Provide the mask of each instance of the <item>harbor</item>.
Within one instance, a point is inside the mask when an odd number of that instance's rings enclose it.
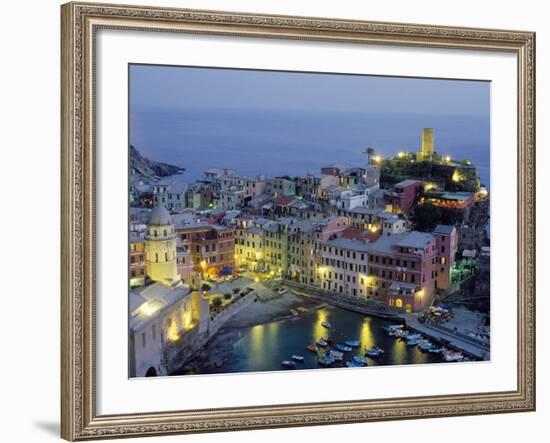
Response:
[[[254,372],[326,368],[371,367],[390,365],[435,364],[472,360],[471,358],[455,349],[414,330],[392,319],[366,315],[323,302],[314,296],[306,297],[285,291],[282,295],[273,290],[276,295],[251,304],[228,322],[194,359],[185,363],[171,375]],[[243,318],[249,318],[249,323],[243,323]],[[258,323],[250,320],[256,318]]]

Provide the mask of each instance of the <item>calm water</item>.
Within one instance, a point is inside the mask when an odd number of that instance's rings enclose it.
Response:
[[[203,176],[203,170],[214,167],[227,167],[245,175],[285,175],[296,176],[319,171],[319,167],[334,163],[348,163],[354,165],[363,165],[367,159],[362,153],[366,147],[373,147],[384,156],[393,156],[400,150],[418,151],[421,144],[421,132],[423,127],[435,127],[436,151],[457,159],[470,159],[476,165],[483,185],[489,186],[490,138],[490,118],[478,116],[465,116],[332,112],[320,111],[305,112],[241,110],[179,110],[166,111],[143,111],[131,113],[130,130],[131,141],[143,154],[152,159],[176,164],[186,168],[185,179],[191,183]]]
[[[393,323],[382,319],[362,315],[335,307],[326,307],[300,316],[219,334],[211,340],[206,349],[207,357],[196,359],[192,366],[177,372],[181,374],[199,374],[268,371],[282,370],[281,361],[290,359],[293,354],[303,355],[305,359],[303,363],[296,363],[296,369],[321,368],[314,354],[307,350],[305,346],[327,336],[337,343],[350,339],[359,339],[362,347],[344,355],[344,361],[336,363],[330,367],[345,367],[345,361],[355,355],[363,354],[365,348],[377,345],[386,351],[384,356],[377,360],[369,359],[369,366],[388,365],[396,365],[444,362],[437,354],[423,353],[415,347],[407,347],[405,342],[389,336],[383,331],[382,326]],[[322,326],[322,321],[330,321],[333,329],[329,330]]]

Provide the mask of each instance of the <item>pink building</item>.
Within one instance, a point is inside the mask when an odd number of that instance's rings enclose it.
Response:
[[[435,293],[437,248],[437,241],[433,234],[413,231],[405,233],[382,237],[369,245],[368,254],[369,296],[384,302],[390,306],[408,312],[424,311],[431,302]]]
[[[407,179],[394,185],[394,190],[386,195],[392,208],[392,212],[401,213],[407,213],[413,206],[417,198],[418,193],[423,186],[421,181]]]
[[[258,176],[260,177],[246,178],[244,183],[245,193],[247,197],[253,198],[259,196],[265,192],[266,186],[266,182],[264,177]]]
[[[315,241],[321,243],[325,242],[340,235],[341,232],[346,229],[349,225],[349,221],[347,217],[335,216],[326,217],[319,222],[315,234]]]
[[[458,247],[458,234],[457,230],[454,226],[442,225],[437,225],[433,233],[436,239],[438,256],[436,262],[436,272],[437,278],[436,283],[436,287],[443,290],[448,289],[451,285],[451,269],[455,263],[455,259]]]
[[[188,245],[183,246],[179,246],[176,248],[177,268],[177,272],[183,283],[187,284],[191,284],[191,279],[194,268],[194,264],[190,253]]]

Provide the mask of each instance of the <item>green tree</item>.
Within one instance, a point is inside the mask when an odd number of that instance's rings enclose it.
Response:
[[[420,231],[427,232],[431,232],[441,220],[442,214],[440,208],[430,203],[426,203],[417,205],[413,210],[412,215],[412,220],[414,225],[414,229]]]
[[[219,296],[217,296],[212,299],[213,306],[214,305],[216,307],[220,307],[222,304],[222,298]]]

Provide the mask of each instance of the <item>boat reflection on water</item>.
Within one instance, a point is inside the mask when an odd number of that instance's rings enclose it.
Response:
[[[356,356],[364,356],[365,349],[378,347],[386,351],[379,356],[367,359],[368,366],[417,364],[422,363],[440,363],[445,361],[440,354],[422,352],[416,347],[407,346],[405,342],[387,335],[382,327],[394,324],[389,320],[363,315],[332,306],[328,306],[279,320],[246,328],[223,331],[211,340],[201,355],[181,369],[177,374],[202,374],[290,370],[280,364],[284,361],[291,361],[293,355],[300,355],[305,358],[295,365],[292,370],[321,368],[317,354],[306,349],[307,346],[325,338],[329,340],[328,348],[352,340],[359,340],[360,346],[346,352],[342,361],[336,361],[329,367],[345,367],[347,361]],[[331,329],[326,328],[322,323],[330,323]],[[324,352],[327,348],[322,348],[319,352]]]

